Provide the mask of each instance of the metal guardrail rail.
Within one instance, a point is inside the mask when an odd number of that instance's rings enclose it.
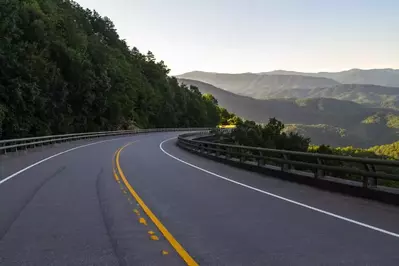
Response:
[[[2,140],[0,142],[0,153],[4,154],[8,152],[17,151],[21,149],[25,149],[32,148],[38,146],[46,145],[77,140],[95,138],[112,136],[123,135],[129,135],[134,134],[155,132],[178,131],[201,131],[210,130],[210,128],[157,128],[153,129],[138,129],[132,130],[110,131],[96,132],[78,133],[72,134],[54,135],[35,137],[14,139]]]
[[[297,170],[310,174],[315,178],[322,178],[328,176],[346,179],[354,179],[363,182],[363,187],[377,187],[378,179],[387,180],[399,181],[399,161],[395,160],[386,160],[333,155],[303,152],[262,148],[237,145],[232,145],[196,140],[193,133],[180,135],[178,138],[178,145],[186,149],[199,153],[228,160],[234,160],[243,164],[251,164],[260,167],[266,167],[271,165],[279,167],[279,171],[292,172],[292,170]]]

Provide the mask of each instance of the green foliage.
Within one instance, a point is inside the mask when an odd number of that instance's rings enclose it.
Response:
[[[319,146],[313,145],[309,147],[308,151],[311,152],[326,154],[338,155],[343,156],[351,156],[356,157],[373,158],[386,159],[386,157],[377,155],[376,153],[370,150],[366,149],[357,148],[350,146],[333,148],[327,145],[321,145]]]
[[[399,128],[399,115],[389,114],[386,117],[387,125],[388,127],[393,128]]]
[[[236,128],[232,131],[231,136],[232,140],[237,144],[248,146],[262,147],[266,148],[279,149],[301,151],[307,151],[310,141],[310,139],[302,137],[298,134],[294,133],[288,133],[282,132],[284,128],[284,124],[275,118],[270,118],[268,124],[264,125],[258,124],[253,121],[245,121],[241,123],[238,123]]]
[[[368,149],[369,151],[373,152],[378,155],[382,155],[390,157],[397,159],[399,159],[399,141],[398,141],[391,144],[389,144],[377,146],[372,147]]]
[[[362,121],[362,123],[367,124],[378,124],[383,122],[388,128],[399,128],[399,115],[394,113],[385,113],[380,112],[368,117]]]
[[[355,148],[351,146],[334,148],[325,145],[315,146],[310,146],[308,151],[311,152],[336,155],[378,159],[389,160],[399,159],[399,141],[394,143],[386,145],[377,146],[367,149]],[[327,165],[334,166],[349,167],[358,168],[364,171],[364,165],[357,163],[353,162],[351,163],[347,162],[345,163],[340,161],[334,160],[326,160],[323,162]],[[395,167],[385,166],[376,166],[376,171],[381,172],[393,174],[399,174],[399,170]],[[378,180],[379,185],[394,187],[399,187],[399,182],[395,181],[383,180]],[[363,179],[359,176],[355,176],[347,174],[334,173],[342,178],[360,181]],[[328,171],[326,174],[329,175]]]
[[[376,124],[381,122],[381,116],[379,114],[375,114],[366,118],[361,122],[364,124]]]
[[[202,96],[197,88],[188,88],[178,83],[176,79],[168,76],[169,70],[162,61],[156,61],[155,56],[150,52],[143,56],[136,48],[131,49],[119,37],[113,23],[109,18],[100,16],[97,12],[84,9],[74,2],[66,0],[3,0],[1,4],[0,17],[0,122],[3,138],[31,136],[72,132],[125,129],[136,126],[145,127],[179,127],[216,126],[219,122],[217,101],[209,95]]]
[[[243,120],[239,117],[235,115],[234,116],[228,119],[227,121],[228,125],[239,125],[243,123]]]
[[[236,116],[233,114],[228,112],[225,108],[219,107],[218,110],[219,115],[220,119],[219,118],[221,126],[222,125],[229,125],[234,124],[234,121],[236,120],[232,119]],[[239,117],[238,119],[240,120]]]

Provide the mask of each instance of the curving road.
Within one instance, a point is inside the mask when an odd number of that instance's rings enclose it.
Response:
[[[179,132],[146,134],[120,138],[71,143],[59,146],[1,158],[0,174],[0,265],[184,265],[188,263],[206,265],[399,265],[399,208],[357,198],[331,193],[234,168],[202,158],[184,151],[175,146],[175,137]]]

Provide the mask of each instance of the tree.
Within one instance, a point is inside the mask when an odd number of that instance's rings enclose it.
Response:
[[[243,120],[239,117],[235,115],[234,116],[228,119],[227,121],[228,125],[241,125],[243,122]]]
[[[280,121],[274,118],[271,118],[268,124],[263,126],[252,121],[243,121],[245,122],[238,121],[237,126],[231,133],[231,139],[238,144],[248,146],[252,146],[276,149],[280,149],[300,151],[307,151],[310,143],[310,139],[295,133],[291,133],[287,134],[281,132],[284,128],[284,124]]]
[[[232,118],[234,115],[228,112],[225,108],[219,107],[218,111],[219,109],[220,123],[222,125],[227,125],[229,124],[228,120]]]
[[[153,53],[141,54],[137,48],[130,49],[124,40],[120,39],[113,22],[107,17],[103,17],[95,11],[84,9],[73,1],[57,0],[4,0],[0,12],[0,122],[1,138],[10,138],[48,134],[125,129],[135,127],[191,127],[216,126],[219,122],[219,113],[216,99],[210,95],[202,96],[197,88],[180,85],[175,78],[168,76],[169,70],[164,61],[158,61]]]
[[[212,95],[208,93],[207,93],[203,95],[204,100],[207,101],[211,102],[212,104],[216,106],[217,104],[218,106],[218,102],[216,98]]]

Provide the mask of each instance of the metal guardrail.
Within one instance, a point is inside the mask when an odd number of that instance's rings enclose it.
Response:
[[[14,139],[2,140],[0,142],[0,153],[4,154],[11,151],[17,151],[21,149],[26,149],[38,146],[71,141],[85,139],[104,137],[122,135],[129,135],[134,134],[155,132],[176,131],[199,131],[210,130],[210,128],[157,128],[153,129],[141,129],[129,130],[111,131],[95,132],[79,133],[71,134],[55,135],[35,137]]]
[[[195,140],[193,133],[180,135],[178,138],[178,145],[186,149],[206,155],[234,161],[244,164],[248,164],[255,165],[259,167],[276,166],[282,171],[289,172],[297,171],[309,173],[315,178],[322,178],[327,176],[362,181],[365,188],[377,186],[377,179],[399,181],[399,161],[395,160],[384,160],[368,158],[364,158],[313,153],[282,150],[236,145],[223,144],[205,141]]]

